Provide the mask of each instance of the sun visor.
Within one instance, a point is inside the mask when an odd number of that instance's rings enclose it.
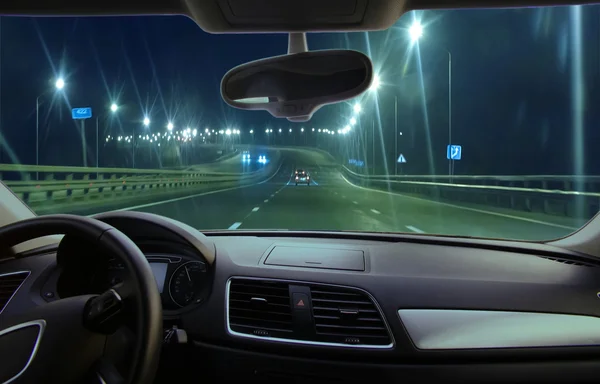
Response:
[[[224,0],[198,1],[186,0],[190,14],[204,31],[216,33],[258,32],[284,32],[373,30],[384,29],[392,25],[401,15],[406,1],[398,0],[380,0],[376,1],[362,0],[304,0],[300,1],[284,0]]]

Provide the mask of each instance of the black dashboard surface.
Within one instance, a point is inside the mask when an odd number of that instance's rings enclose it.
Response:
[[[144,231],[144,223],[110,222],[138,243],[149,257],[156,257],[157,250],[204,262],[210,277],[203,299],[179,311],[165,314],[170,323],[186,330],[194,352],[186,351],[186,359],[206,359],[206,354],[194,355],[198,350],[211,351],[211,360],[221,355],[231,359],[259,359],[248,367],[252,371],[267,359],[294,359],[296,369],[318,359],[320,364],[328,364],[334,374],[339,367],[349,364],[369,370],[417,364],[422,368],[429,364],[477,364],[482,370],[485,364],[493,364],[496,371],[502,364],[533,365],[542,372],[552,372],[536,363],[552,363],[555,368],[565,364],[563,373],[581,366],[579,381],[585,381],[590,373],[599,374],[600,330],[600,263],[585,256],[542,245],[419,236],[382,236],[344,233],[297,233],[283,232],[245,233],[241,232],[201,233],[185,228],[180,235],[176,226]],[[233,331],[228,320],[228,293],[231,282],[247,278],[274,283],[282,282],[294,289],[312,289],[316,286],[358,290],[373,300],[391,337],[391,344],[381,348],[356,348],[352,345],[310,343],[298,338],[281,339],[254,334],[250,338]],[[29,257],[21,257],[11,261],[11,270],[30,270],[32,274],[13,298],[14,302],[44,299],[45,287],[57,266],[54,249]],[[455,321],[454,327],[440,329],[442,323],[428,320],[441,313],[443,321]],[[461,320],[465,313],[485,316],[485,321]],[[451,331],[463,336],[461,344],[443,334]],[[537,329],[547,325],[554,327],[550,333],[539,333]],[[273,254],[278,249],[277,263],[265,263]],[[498,346],[482,344],[482,339],[498,341]],[[349,264],[339,258],[347,253],[352,260]],[[476,324],[481,328],[472,333],[469,324]],[[505,325],[516,322],[508,335]],[[555,341],[544,343],[542,337],[548,337]],[[14,308],[10,304],[5,310],[9,314]],[[506,320],[512,315],[527,316]],[[490,313],[501,317],[492,320]],[[557,378],[543,374],[544,379]]]

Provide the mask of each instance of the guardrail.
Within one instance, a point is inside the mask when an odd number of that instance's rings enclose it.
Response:
[[[600,176],[535,175],[531,176],[496,176],[476,175],[472,176],[406,175],[393,176],[377,175],[365,175],[357,173],[342,165],[342,173],[350,181],[358,185],[422,196],[436,200],[446,200],[533,212],[587,219],[592,217],[600,210]]]
[[[0,180],[36,212],[49,211],[68,203],[70,209],[83,205],[124,203],[130,200],[150,199],[163,198],[167,195],[179,195],[204,190],[237,186],[255,183],[270,177],[279,165],[280,156],[277,154],[263,167],[255,171],[246,173],[203,172],[194,169],[182,170],[165,170],[106,168],[38,166],[7,164],[0,164]],[[31,180],[35,172],[43,176],[44,180]],[[12,177],[8,179],[1,177],[8,174]]]

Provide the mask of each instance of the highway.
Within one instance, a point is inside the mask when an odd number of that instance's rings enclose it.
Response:
[[[491,207],[473,206],[462,206],[358,187],[346,180],[334,167],[330,159],[318,152],[299,150],[282,150],[283,161],[279,170],[272,178],[262,183],[249,186],[206,192],[174,199],[120,208],[154,213],[170,217],[200,229],[235,229],[240,230],[263,229],[296,230],[332,230],[425,233],[481,237],[539,240],[563,237],[579,226],[567,218],[526,212],[502,211]],[[314,182],[311,186],[301,185],[295,186],[291,177],[295,168],[301,168],[309,171]]]

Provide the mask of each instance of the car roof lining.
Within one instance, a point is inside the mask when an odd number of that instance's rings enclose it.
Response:
[[[401,15],[411,10],[424,9],[473,8],[543,6],[598,3],[598,1],[546,0],[301,0],[158,0],[152,1],[130,0],[5,0],[0,3],[0,15],[55,16],[79,16],[128,15],[188,15],[204,30],[213,33],[309,32],[330,31],[357,31],[386,29],[398,20]]]

